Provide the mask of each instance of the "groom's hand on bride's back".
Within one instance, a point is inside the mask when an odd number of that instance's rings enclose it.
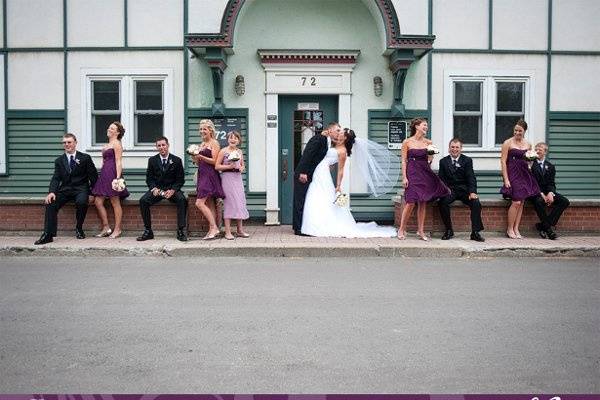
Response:
[[[301,183],[307,183],[308,179],[308,178],[307,174],[299,174],[298,179]]]

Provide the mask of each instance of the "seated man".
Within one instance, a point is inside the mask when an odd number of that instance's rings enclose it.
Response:
[[[155,143],[157,149],[159,153],[149,158],[146,173],[146,182],[149,189],[140,200],[140,208],[145,230],[141,236],[136,239],[139,241],[143,241],[155,238],[154,237],[151,225],[151,218],[150,207],[164,199],[168,199],[171,203],[176,203],[177,207],[177,239],[181,241],[188,241],[186,229],[187,223],[187,200],[181,189],[184,184],[184,171],[181,158],[169,153],[169,143],[167,138],[163,136],[157,139]]]
[[[54,162],[54,173],[49,184],[49,192],[45,199],[46,208],[45,213],[44,232],[34,244],[39,245],[52,242],[57,233],[57,218],[58,212],[63,205],[70,201],[74,201],[76,208],[76,226],[75,230],[77,239],[85,239],[83,224],[87,213],[90,190],[98,179],[98,173],[91,157],[87,154],[76,151],[77,141],[76,136],[70,133],[65,133],[62,138],[62,142],[65,153],[57,158]]]
[[[548,148],[547,143],[541,142],[535,145],[535,150],[538,156],[538,160],[533,162],[531,170],[540,188],[541,192],[540,196],[535,196],[532,200],[534,208],[540,220],[535,226],[541,237],[553,240],[558,238],[553,228],[557,224],[560,217],[570,203],[567,198],[556,192],[555,177],[556,171],[555,166],[546,159]],[[552,206],[552,211],[548,215],[546,211],[546,206]]]
[[[454,236],[451,219],[450,206],[455,200],[459,200],[470,207],[471,214],[471,223],[472,227],[471,232],[470,239],[481,242],[485,240],[479,232],[484,229],[481,216],[481,204],[478,198],[477,191],[477,183],[473,168],[473,163],[470,157],[461,154],[462,150],[462,141],[458,138],[453,138],[449,144],[449,155],[443,158],[439,162],[439,176],[451,191],[451,194],[440,199],[438,203],[441,217],[445,227],[445,232],[441,240],[448,240]]]

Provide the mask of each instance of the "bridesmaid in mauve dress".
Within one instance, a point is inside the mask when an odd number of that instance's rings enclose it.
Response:
[[[96,183],[92,189],[92,193],[95,197],[95,206],[102,224],[102,231],[95,237],[109,237],[113,239],[118,238],[122,232],[121,226],[122,216],[121,199],[130,196],[126,188],[122,191],[115,191],[112,187],[112,181],[117,178],[122,177],[122,150],[121,139],[126,131],[120,122],[116,121],[111,123],[107,131],[107,136],[109,140],[108,145],[103,148],[102,152],[103,162],[100,175]],[[104,200],[109,197],[115,216],[115,225],[114,230],[111,230],[108,220],[107,212],[104,206]]]
[[[527,123],[521,119],[515,123],[513,131],[513,137],[506,140],[502,145],[501,158],[501,165],[503,180],[503,186],[500,191],[504,198],[511,199],[511,205],[508,210],[508,221],[506,234],[508,238],[517,239],[522,238],[518,228],[521,220],[525,199],[539,195],[541,191],[538,184],[529,167],[528,162],[524,159],[526,151],[531,149],[531,145],[523,138],[527,129]]]
[[[219,142],[215,139],[216,131],[214,124],[211,120],[205,119],[200,120],[199,129],[202,140],[200,147],[200,154],[193,157],[198,166],[198,176],[196,188],[197,194],[196,206],[202,213],[209,225],[209,230],[203,240],[211,240],[217,237],[219,230],[216,224],[217,217],[216,204],[215,200],[218,198],[225,198],[223,191],[219,174],[215,169],[216,160],[220,150]]]
[[[402,169],[405,205],[402,213],[400,226],[398,232],[398,239],[402,240],[406,239],[406,226],[414,208],[415,203],[418,203],[417,220],[418,229],[417,234],[422,240],[429,241],[428,237],[424,231],[424,225],[426,213],[426,202],[448,195],[450,191],[437,175],[430,168],[430,157],[427,153],[427,148],[432,142],[425,138],[428,128],[427,120],[420,118],[415,118],[410,123],[411,136],[402,143]]]
[[[225,224],[225,238],[229,240],[235,239],[231,232],[231,220],[237,220],[237,236],[245,238],[250,236],[244,232],[242,221],[249,218],[249,214],[247,208],[244,187],[242,177],[245,167],[243,155],[238,146],[241,144],[241,137],[240,133],[236,131],[231,131],[227,136],[229,145],[220,151],[217,160],[215,168],[221,172],[221,181],[223,190],[225,194],[223,209],[223,216]],[[236,152],[239,157],[237,161],[228,159],[231,158],[235,159]]]

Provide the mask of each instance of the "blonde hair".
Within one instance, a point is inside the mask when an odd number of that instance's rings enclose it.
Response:
[[[200,130],[203,126],[207,126],[209,129],[211,133],[211,138],[214,139],[215,139],[216,135],[216,128],[212,120],[208,119],[202,119],[199,124],[199,126]]]

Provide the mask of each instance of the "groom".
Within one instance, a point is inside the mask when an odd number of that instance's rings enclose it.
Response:
[[[313,136],[308,142],[297,166],[294,175],[294,193],[293,216],[293,229],[295,235],[302,235],[301,231],[304,205],[307,191],[315,169],[319,162],[323,160],[328,150],[330,142],[330,138],[337,138],[343,131],[339,123],[333,122],[328,125],[326,129],[319,134]]]

